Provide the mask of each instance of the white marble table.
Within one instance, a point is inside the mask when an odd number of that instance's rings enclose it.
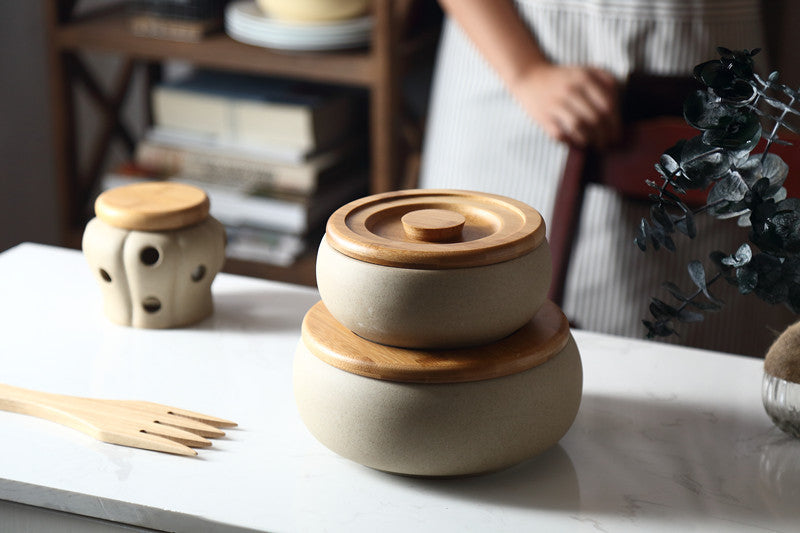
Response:
[[[102,316],[99,292],[79,252],[24,244],[0,255],[0,381],[23,387],[92,397],[147,399],[233,419],[241,426],[192,459],[100,443],[68,428],[23,415],[0,412],[0,500],[164,531],[363,531],[367,532],[448,531],[797,531],[800,526],[800,441],[784,436],[765,416],[760,400],[761,365],[758,360],[576,331],[585,371],[584,399],[575,424],[558,446],[538,458],[497,474],[465,479],[431,480],[401,477],[374,471],[336,456],[314,440],[299,420],[293,402],[290,377],[292,357],[302,315],[319,298],[314,290],[223,274],[214,282],[215,315],[194,327],[180,330],[137,330],[113,325]]]

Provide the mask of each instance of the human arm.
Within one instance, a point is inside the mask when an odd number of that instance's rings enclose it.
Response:
[[[535,39],[510,0],[439,0],[446,14],[458,23],[499,76],[529,116],[541,126],[547,134],[558,140],[579,146],[590,145],[603,147],[613,142],[619,134],[619,118],[617,98],[617,83],[611,74],[604,70],[592,67],[555,65],[546,58]]]

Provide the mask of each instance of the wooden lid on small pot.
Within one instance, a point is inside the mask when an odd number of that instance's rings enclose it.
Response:
[[[368,196],[342,206],[329,218],[326,229],[326,239],[329,245],[344,255],[366,262],[393,267],[438,269],[483,266],[510,260],[526,254],[539,246],[545,239],[545,224],[539,212],[524,203],[502,196],[476,192],[451,190],[405,190]]]
[[[456,349],[438,350],[410,349],[387,346],[368,341],[349,330],[336,321],[321,301],[316,304],[307,312],[302,325],[302,339],[307,349],[323,362],[347,372],[381,380],[418,383],[452,383],[478,381],[519,373],[542,364],[554,357],[565,347],[569,338],[569,324],[561,309],[547,300],[534,318],[514,334],[488,345]]]
[[[205,192],[199,188],[184,184],[172,182],[143,182],[123,186],[108,190],[99,195],[95,203],[95,211],[98,218],[112,226],[124,229],[143,231],[161,231],[183,228],[203,221],[208,217],[210,202]]]

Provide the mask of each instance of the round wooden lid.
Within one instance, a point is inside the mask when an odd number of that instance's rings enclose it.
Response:
[[[336,250],[350,257],[370,263],[396,267],[437,269],[471,267],[493,264],[517,258],[538,247],[545,240],[545,224],[539,212],[524,203],[503,196],[468,191],[446,190],[403,190],[369,196],[342,206],[327,220],[326,241]]]
[[[533,320],[512,335],[488,345],[448,350],[405,349],[377,344],[360,337],[336,321],[321,301],[308,310],[302,325],[302,339],[309,351],[322,361],[347,372],[381,380],[420,383],[452,383],[484,380],[518,373],[546,362],[562,350],[569,339],[569,323],[559,307],[547,300]]]
[[[184,184],[172,182],[144,182],[123,186],[108,190],[99,195],[95,203],[95,212],[100,219],[113,226],[124,229],[144,231],[157,231],[177,229],[199,223],[208,217],[210,204],[206,193],[199,188]]]

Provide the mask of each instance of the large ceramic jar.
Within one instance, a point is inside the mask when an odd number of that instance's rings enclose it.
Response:
[[[457,476],[483,473],[502,469],[536,455],[555,444],[568,431],[578,411],[582,392],[582,369],[579,353],[562,311],[547,301],[533,319],[510,336],[487,346],[446,350],[403,349],[370,343],[336,322],[321,301],[306,314],[294,362],[294,393],[300,416],[311,433],[325,446],[344,457],[373,468],[389,472],[417,476]]]
[[[332,315],[347,328],[370,341],[388,345],[413,348],[448,348],[489,343],[513,333],[531,319],[545,300],[550,284],[552,267],[549,246],[545,238],[545,224],[540,214],[530,206],[509,198],[476,192],[445,190],[405,190],[365,197],[341,207],[329,218],[317,259],[317,282],[322,299]]]
[[[101,289],[106,316],[115,323],[142,328],[168,328],[189,325],[210,315],[213,309],[211,283],[224,264],[225,233],[222,224],[209,215],[209,199],[203,190],[183,184],[166,182],[147,182],[118,187],[102,193],[95,202],[96,217],[86,225],[82,245],[84,254]]]

